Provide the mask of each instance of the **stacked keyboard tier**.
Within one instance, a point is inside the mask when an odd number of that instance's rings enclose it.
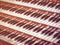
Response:
[[[38,9],[25,6],[21,5],[11,4],[13,3],[0,2],[0,6],[1,10],[0,8],[1,12],[3,12],[9,14],[11,14],[15,16],[24,18],[34,21],[45,24],[58,27],[60,28],[60,13],[57,13],[43,10]],[[2,6],[3,6],[3,7],[2,8]]]
[[[54,12],[60,13],[60,0],[2,0],[4,1],[16,4],[21,5],[23,5],[36,8],[49,11]]]
[[[60,45],[60,1],[58,0],[1,0],[0,3],[0,39],[5,41],[13,45]]]
[[[26,34],[22,32],[14,30],[10,28],[0,25],[0,34],[1,36],[0,37],[1,39],[9,42],[9,43],[17,45],[19,44],[20,45],[38,45],[36,44],[41,45],[41,44],[44,45],[42,44],[49,45],[56,45],[56,44],[42,39],[36,37],[31,35]],[[12,41],[7,41],[9,40],[10,40]],[[2,27],[3,27],[3,28],[2,29]]]

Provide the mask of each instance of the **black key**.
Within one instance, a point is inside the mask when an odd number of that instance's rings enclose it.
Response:
[[[39,18],[39,17],[43,15],[39,13],[34,13],[30,16],[33,17]]]
[[[46,2],[45,0],[43,0],[37,4],[40,5],[44,6],[48,4],[50,2]]]
[[[50,7],[53,3],[54,2],[49,2],[51,3],[47,6]]]
[[[45,45],[43,44],[46,43],[46,41],[45,41],[41,43],[41,45]]]
[[[47,16],[45,15],[44,15],[40,18],[43,19]]]
[[[19,36],[13,40],[19,40],[17,39],[22,38],[22,36]]]
[[[20,13],[21,14],[25,12],[25,10],[21,9],[20,9],[16,11],[16,13]]]
[[[57,32],[54,36],[53,38],[56,38],[59,34],[60,36],[60,32]]]
[[[35,26],[36,25],[32,25],[28,24],[23,27],[24,28],[29,29],[30,30],[34,28]]]
[[[42,2],[38,5],[40,5],[44,6],[45,2]]]
[[[57,43],[55,43],[49,42],[51,43],[47,45],[57,45]]]
[[[50,33],[51,31],[52,30],[47,30],[45,33],[45,35]]]
[[[55,7],[56,9],[60,9],[60,4]]]
[[[20,41],[20,43],[25,41],[27,38],[23,37],[17,41]]]
[[[3,8],[1,9],[9,10],[11,7],[3,5]]]
[[[59,17],[56,21],[57,22],[55,23],[60,22],[60,18]]]
[[[33,12],[29,11],[23,14],[26,15],[27,15],[27,16],[31,14]]]
[[[60,39],[60,33],[57,37],[57,39]]]
[[[50,2],[43,2],[43,4],[41,5],[45,6]]]
[[[56,43],[60,45],[60,40]]]
[[[2,8],[2,9],[7,10],[8,10],[12,7],[5,6],[5,4]]]
[[[55,21],[56,23],[60,21],[60,16],[59,13],[56,17],[57,19]]]
[[[53,21],[57,22],[56,21],[59,17],[59,15],[53,16],[55,17],[55,19],[54,17],[52,21],[55,22]]]
[[[38,3],[38,5],[42,5],[43,3],[43,1],[42,1]]]
[[[39,32],[42,30],[43,30],[44,27],[40,28],[36,31]]]
[[[28,29],[30,30],[34,28],[36,26],[33,25],[29,28]]]
[[[34,13],[30,16],[32,17],[36,17],[37,15],[37,13]]]
[[[6,36],[10,34],[11,32],[6,31],[2,31],[1,33],[0,31],[0,34]]]
[[[48,36],[52,35],[55,31],[51,31],[48,35]]]
[[[52,17],[48,20],[51,21],[56,17]]]
[[[38,43],[35,43],[35,45],[41,45],[40,42],[36,42]]]
[[[0,20],[4,19],[6,17],[0,16]]]
[[[52,35],[57,29],[58,28],[51,27],[53,28],[47,30],[50,30],[48,32],[48,36]]]
[[[8,35],[12,33],[8,31],[5,31],[4,34],[4,36],[7,36]]]
[[[20,21],[14,20],[10,20],[12,21],[7,22],[14,25],[18,23]]]
[[[48,42],[44,45],[46,45],[50,44],[50,42]]]
[[[14,34],[9,35],[9,36],[7,37],[12,39],[18,35],[14,33]]]
[[[29,29],[32,25],[28,24],[23,27],[24,28]]]
[[[12,11],[13,12],[17,10],[17,8],[12,8],[8,11]]]
[[[48,7],[54,7],[57,3],[52,2],[49,6],[48,4]]]
[[[12,19],[6,18],[2,20],[2,21],[6,22]]]
[[[11,9],[11,7],[6,6],[5,9],[7,10]]]
[[[28,41],[28,45],[32,45],[35,41],[36,40],[32,41],[32,39],[29,43]]]
[[[38,27],[33,30],[34,31],[35,31],[39,29],[41,27]]]
[[[51,16],[49,15],[45,15],[47,16],[43,19],[45,20],[49,18]]]
[[[25,42],[25,44],[27,44],[31,41],[33,41],[31,39]]]
[[[57,3],[56,2],[52,4],[51,7],[54,7]]]
[[[22,0],[22,2],[26,2],[28,3],[33,0]]]
[[[38,12],[36,18],[38,18],[43,15],[39,13]]]
[[[37,18],[41,16],[42,15],[38,13],[34,13],[30,16],[32,17],[36,17]]]
[[[5,33],[5,31],[3,31],[1,32],[0,33],[2,35],[6,34]]]
[[[46,29],[42,31],[42,35],[43,34],[49,29]]]
[[[35,4],[39,2],[39,0],[34,0],[30,3]]]
[[[20,23],[15,26],[17,26],[21,27],[22,26],[26,24],[27,23],[21,22]]]
[[[25,38],[25,37],[19,42],[23,42],[29,38]]]
[[[39,32],[44,28],[38,27],[33,30],[34,31]]]
[[[52,21],[53,22],[55,22],[57,18],[56,16]]]
[[[25,38],[25,37],[20,36],[15,39],[16,40],[18,41],[21,42],[21,40]]]

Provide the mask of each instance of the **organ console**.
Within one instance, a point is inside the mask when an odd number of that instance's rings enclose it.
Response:
[[[60,45],[60,0],[0,0],[0,45]]]

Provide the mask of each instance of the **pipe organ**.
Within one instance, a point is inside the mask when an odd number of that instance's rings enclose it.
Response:
[[[0,45],[60,45],[60,0],[0,0]]]

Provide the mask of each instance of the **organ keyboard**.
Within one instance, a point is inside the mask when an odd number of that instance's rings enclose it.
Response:
[[[22,44],[23,42],[24,45],[28,44],[29,45],[44,45],[42,44],[51,45],[49,44],[54,45],[56,45],[54,43],[46,41],[42,39],[29,35],[22,32],[17,31],[7,27],[5,27],[1,25],[0,26],[0,34],[1,36],[0,37],[1,39],[6,41],[10,40],[12,41],[9,41],[9,43],[17,45],[15,44],[19,45],[17,44]]]
[[[1,8],[1,12],[7,13],[8,12],[9,14],[12,13],[12,14],[16,14],[16,15],[13,15],[19,17],[25,16],[23,18],[26,18],[27,17],[29,20],[33,20],[37,22],[40,22],[46,24],[52,25],[60,28],[60,24],[59,23],[60,23],[60,14],[59,13],[54,13],[54,12],[48,12],[49,11],[39,10],[39,9],[31,8],[31,7],[21,6],[21,5],[15,5],[10,3],[6,3],[5,1],[4,3],[2,1],[0,7]],[[31,18],[33,18],[31,19]],[[2,4],[3,3],[3,4]],[[5,4],[6,4],[6,5]],[[7,5],[8,4],[8,5]],[[3,7],[2,6],[3,6]],[[6,10],[6,11],[5,11]],[[16,13],[17,13],[17,14]],[[18,15],[19,14],[19,15]],[[36,15],[37,15],[37,16]],[[56,16],[57,15],[57,16]],[[58,17],[58,18],[57,18]]]
[[[43,0],[27,0],[29,1],[23,0],[2,0],[4,1],[16,4],[21,5],[30,6],[28,7],[33,7],[44,10],[48,10],[48,11],[60,13],[60,1],[57,1],[53,0],[55,1],[51,0],[53,1]],[[14,1],[14,2],[13,3],[13,1]],[[24,3],[24,4],[23,5],[23,3]]]
[[[4,43],[10,43],[5,45],[60,45],[60,0],[1,0],[0,3],[0,39],[4,41],[6,42]]]

